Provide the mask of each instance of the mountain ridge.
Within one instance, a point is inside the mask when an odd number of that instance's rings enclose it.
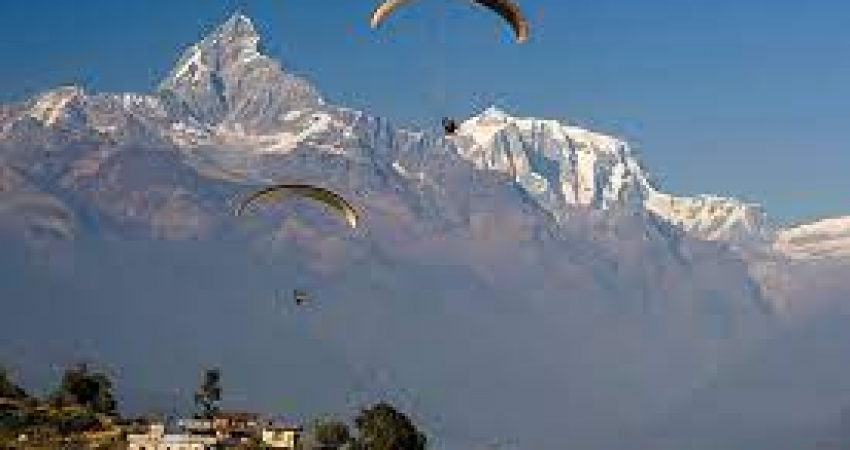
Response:
[[[125,114],[147,125],[148,139],[162,139],[190,151],[205,147],[244,147],[258,153],[283,153],[305,145],[323,151],[350,154],[363,144],[389,147],[396,158],[411,148],[437,152],[454,151],[482,170],[508,173],[527,194],[558,219],[565,219],[574,206],[602,210],[613,208],[642,208],[662,217],[686,233],[702,239],[740,243],[773,241],[777,232],[761,206],[714,195],[684,197],[660,191],[627,142],[554,120],[514,117],[493,106],[463,121],[457,138],[445,139],[435,130],[410,130],[394,127],[390,121],[342,107],[327,104],[308,80],[287,74],[276,61],[258,52],[260,38],[248,17],[236,13],[196,45],[190,46],[153,94],[99,94],[90,98],[81,88],[64,88],[46,93],[30,107],[29,115],[48,127],[63,116],[86,116],[71,99],[80,99],[91,108],[112,109],[123,106]],[[114,125],[99,128],[105,134],[118,132]]]

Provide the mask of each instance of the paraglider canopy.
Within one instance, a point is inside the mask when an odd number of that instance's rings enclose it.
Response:
[[[359,216],[355,209],[340,195],[328,189],[307,184],[279,184],[259,190],[251,194],[237,206],[235,213],[237,217],[242,215],[245,211],[260,202],[279,201],[286,198],[297,197],[306,198],[320,202],[341,216],[351,228],[356,228],[359,221]]]
[[[469,0],[474,3],[489,9],[496,13],[509,23],[514,32],[515,38],[518,43],[524,43],[528,38],[528,24],[521,11],[517,5],[509,0]],[[408,3],[413,0],[385,0],[373,13],[371,19],[371,24],[372,28],[377,28],[387,16],[389,16],[395,9],[404,4]]]

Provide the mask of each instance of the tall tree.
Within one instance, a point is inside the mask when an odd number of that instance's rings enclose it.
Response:
[[[321,418],[314,421],[311,426],[311,432],[313,439],[322,449],[338,449],[351,442],[352,438],[349,428],[345,423],[334,419]]]
[[[195,394],[195,403],[198,410],[198,416],[202,418],[212,418],[220,409],[219,405],[222,391],[221,386],[221,373],[218,368],[204,370],[202,382]]]
[[[13,382],[7,370],[4,366],[0,365],[0,399],[23,400],[28,398],[28,396],[22,388]]]
[[[83,362],[67,368],[64,373],[59,387],[51,397],[52,402],[61,406],[77,405],[86,407],[95,412],[112,415],[116,412],[116,403],[114,395],[112,382],[105,373],[91,370],[87,363]]]
[[[387,403],[382,402],[370,408],[362,410],[355,419],[355,423],[358,430],[357,447],[366,450],[424,450],[427,442],[426,436],[416,428],[412,421],[404,414]]]

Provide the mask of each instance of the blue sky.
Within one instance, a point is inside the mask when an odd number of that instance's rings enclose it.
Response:
[[[715,0],[708,2],[653,0],[520,0],[531,22],[531,39],[526,45],[513,44],[510,33],[496,17],[461,0],[421,0],[395,15],[380,31],[370,30],[366,21],[377,0],[5,0],[0,8],[0,102],[15,101],[56,85],[78,83],[93,91],[150,91],[174,64],[181,51],[239,8],[253,19],[261,32],[265,51],[283,62],[285,68],[309,77],[331,101],[386,116],[406,125],[435,126],[441,115],[467,116],[493,103],[515,114],[556,118],[630,140],[664,189],[683,194],[714,193],[762,203],[779,222],[799,222],[823,216],[850,214],[850,126],[850,34],[844,30],[850,21],[850,3],[836,0],[797,1],[779,0]]]

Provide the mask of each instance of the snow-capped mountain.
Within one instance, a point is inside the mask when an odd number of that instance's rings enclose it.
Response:
[[[850,251],[843,236],[847,223],[840,219],[828,221],[829,233],[822,224],[787,230],[775,229],[761,206],[715,196],[684,197],[662,191],[626,141],[558,121],[514,116],[494,106],[462,122],[456,136],[446,138],[439,130],[405,130],[380,117],[327,103],[307,80],[287,73],[279,63],[259,52],[260,37],[247,17],[236,14],[198,43],[189,47],[154,93],[90,94],[76,86],[60,87],[18,104],[4,106],[0,124],[0,148],[7,148],[6,164],[11,165],[11,156],[32,148],[42,148],[47,154],[76,159],[58,183],[66,187],[82,182],[114,157],[125,158],[125,148],[170,148],[177,151],[166,155],[192,167],[199,175],[224,182],[263,183],[286,176],[302,178],[307,174],[291,174],[281,159],[301,153],[369,169],[393,178],[421,216],[461,218],[457,198],[449,198],[445,185],[448,174],[465,166],[484,177],[493,176],[503,180],[503,187],[522,192],[522,200],[566,227],[628,215],[658,218],[669,226],[657,230],[673,243],[677,233],[701,240],[717,241],[773,258],[814,259],[824,255],[843,259]],[[194,218],[184,224],[203,224],[208,233],[210,221]],[[357,183],[378,184],[371,174]],[[200,230],[184,230],[176,235],[197,235]],[[649,218],[644,226],[657,227],[659,222]],[[764,265],[753,268],[761,280]],[[20,169],[6,168],[21,177]]]
[[[761,207],[732,199],[713,196],[703,196],[695,198],[679,197],[659,191],[651,182],[651,178],[625,141],[551,120],[512,117],[497,109],[491,108],[480,115],[465,121],[460,130],[462,154],[479,168],[509,173],[516,182],[549,211],[560,217],[573,206],[604,210],[613,209],[648,210],[677,226],[687,233],[703,239],[732,241],[767,240],[771,235],[771,228]]]
[[[288,113],[322,106],[322,100],[314,88],[304,80],[283,72],[277,62],[261,54],[258,49],[260,39],[249,19],[241,15],[235,15],[220,27],[217,31],[186,51],[173,71],[159,86],[159,93],[174,109],[185,113],[202,123],[212,125],[239,125],[247,132],[254,134],[274,133],[286,123]]]
[[[778,252],[796,260],[817,260],[850,258],[850,217],[840,217],[827,219],[782,230],[778,235],[774,246]]]
[[[236,14],[199,43],[189,47],[155,94],[87,95],[79,87],[65,87],[42,95],[30,103],[22,115],[38,121],[43,127],[88,132],[130,144],[144,138],[149,144],[162,139],[183,149],[216,148],[221,151],[214,160],[223,170],[261,181],[275,175],[226,155],[230,149],[255,153],[285,153],[301,147],[358,157],[376,157],[374,150],[362,155],[364,148],[379,149],[382,158],[401,175],[410,174],[427,179],[428,173],[411,166],[411,159],[421,159],[421,154],[456,153],[480,170],[504,173],[542,208],[561,221],[569,217],[571,209],[650,211],[696,238],[747,243],[771,241],[774,231],[760,206],[715,196],[681,197],[660,191],[625,141],[552,120],[515,117],[493,107],[463,122],[456,138],[445,139],[434,130],[403,130],[383,119],[325,103],[315,88],[302,78],[286,73],[277,62],[259,52],[260,38],[248,17]],[[6,123],[3,128],[6,134],[14,124]]]
[[[644,228],[654,228],[675,249],[679,234],[700,240],[717,241],[758,256],[751,270],[771,291],[775,259],[813,260],[825,257],[848,258],[847,220],[837,219],[787,230],[776,229],[761,206],[716,196],[685,197],[662,191],[626,141],[559,121],[515,116],[493,106],[462,122],[456,137],[444,137],[440,130],[406,130],[378,116],[327,103],[309,81],[286,72],[279,63],[259,52],[260,38],[249,19],[237,13],[198,43],[189,47],[154,93],[92,94],[72,85],[48,91],[27,101],[3,107],[0,124],[0,149],[5,148],[6,172],[28,180],[46,190],[45,195],[56,196],[45,183],[45,175],[64,188],[82,186],[102,168],[129,155],[121,148],[173,149],[159,155],[192,167],[192,175],[224,182],[260,184],[285,177],[306,178],[313,168],[293,174],[291,165],[282,163],[286,158],[304,155],[345,165],[349,187],[374,189],[391,180],[416,212],[411,217],[429,217],[435,221],[477,223],[469,216],[472,209],[485,207],[483,200],[470,197],[462,201],[446,189],[447,183],[470,183],[466,170],[502,180],[502,188],[522,193],[520,200],[567,228],[584,229],[586,220],[602,223],[626,215],[644,218]],[[214,231],[212,205],[194,208],[193,219],[176,220],[180,213],[173,199],[168,200],[169,231],[155,235],[196,236]],[[67,163],[71,169],[62,174],[49,172],[60,166],[34,165],[29,175],[22,173],[33,148],[41,148],[54,161]],[[370,172],[355,179],[351,167]],[[144,215],[111,219],[134,222]],[[469,193],[481,187],[469,185]]]
[[[170,75],[160,86],[160,94],[172,110],[187,114],[192,119],[175,122],[167,133],[181,147],[211,146],[248,148],[261,152],[286,152],[303,145],[322,151],[354,153],[365,145],[380,149],[391,165],[404,174],[411,171],[402,161],[409,159],[408,153],[457,153],[481,170],[505,173],[532,198],[556,218],[567,218],[572,206],[600,210],[618,209],[651,211],[693,235],[706,239],[743,241],[768,239],[772,233],[766,217],[758,206],[718,197],[682,198],[661,192],[650,183],[650,178],[626,142],[555,121],[513,117],[493,107],[463,122],[457,138],[444,139],[433,131],[399,130],[384,120],[346,109],[325,104],[316,90],[303,79],[285,73],[277,63],[258,52],[259,37],[247,17],[236,15],[203,41],[187,50]]]
[[[53,126],[61,119],[64,121],[73,121],[75,112],[79,115],[79,100],[86,96],[81,89],[75,86],[69,86],[51,91],[41,95],[34,101],[29,111],[29,115],[46,126]],[[71,123],[68,125],[75,125]]]

